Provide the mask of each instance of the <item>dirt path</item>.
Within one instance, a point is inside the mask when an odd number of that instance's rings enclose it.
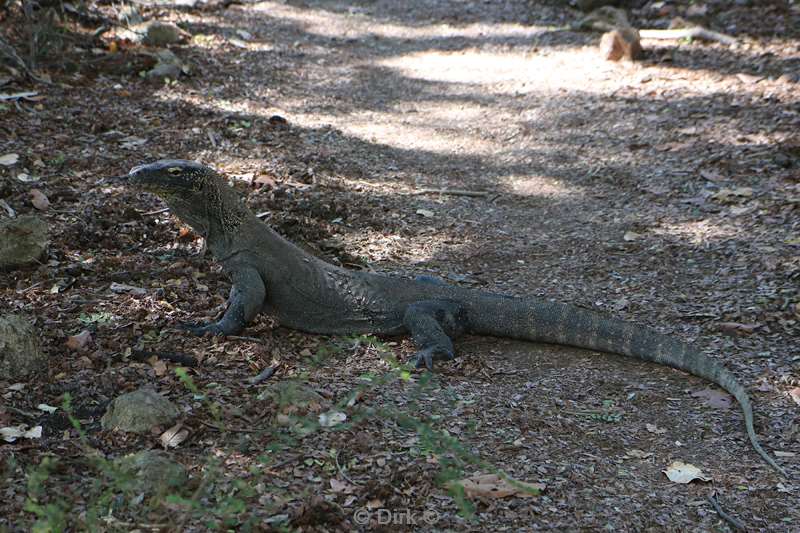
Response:
[[[154,9],[150,14],[178,21],[195,38],[175,51],[194,71],[175,85],[150,86],[136,77],[101,70],[63,76],[39,109],[6,109],[0,153],[19,152],[54,206],[45,215],[55,231],[48,266],[0,278],[0,304],[35,315],[54,364],[49,378],[5,399],[22,410],[43,402],[56,405],[63,391],[70,391],[96,446],[111,455],[152,446],[158,438],[127,438],[99,431],[97,421],[110,397],[151,382],[186,407],[193,438],[173,453],[198,476],[208,451],[239,446],[243,453],[229,456],[223,488],[276,441],[271,433],[226,441],[192,420],[200,413],[172,373],[122,359],[125,349],[145,340],[149,349],[190,353],[203,360],[193,379],[215,393],[233,427],[274,416],[244,380],[268,364],[281,363],[280,379],[298,377],[331,401],[346,398],[367,373],[387,370],[380,342],[333,341],[339,352],[319,368],[307,358],[329,340],[289,332],[263,320],[249,333],[264,342],[201,340],[161,329],[179,320],[201,319],[220,310],[227,286],[218,269],[197,255],[198,241],[178,235],[168,214],[147,215],[162,205],[154,199],[97,180],[151,159],[170,156],[202,160],[239,178],[250,205],[284,234],[340,264],[408,275],[436,275],[456,283],[514,294],[530,294],[595,308],[676,335],[724,361],[752,393],[761,442],[797,477],[800,446],[799,408],[788,393],[799,385],[797,342],[800,316],[800,137],[800,90],[787,74],[800,76],[800,12],[781,3],[714,11],[714,27],[737,34],[742,45],[645,42],[647,60],[633,65],[600,61],[594,46],[598,36],[562,30],[575,17],[561,7],[524,2],[382,1],[370,2],[263,2],[213,11]],[[443,367],[418,399],[423,374],[372,389],[358,403],[376,409],[418,410],[424,422],[459,439],[464,447],[520,480],[547,485],[540,497],[478,500],[473,523],[459,517],[457,501],[436,481],[451,456],[387,415],[369,417],[343,432],[316,432],[276,455],[276,463],[237,519],[263,528],[282,521],[313,530],[361,528],[354,513],[361,508],[430,517],[441,530],[724,531],[728,528],[705,498],[715,489],[724,508],[753,530],[786,531],[800,528],[797,485],[778,477],[751,451],[737,407],[719,408],[703,381],[662,367],[584,351],[472,337],[459,343],[462,358]],[[47,452],[65,455],[64,427],[52,422],[39,449],[5,447],[17,460],[4,499],[8,524],[26,524],[24,473]],[[79,318],[99,311],[113,316],[112,323],[96,325],[93,345],[86,354],[68,351],[62,341],[82,328]],[[673,485],[661,471],[675,459],[695,464],[714,479],[712,484]],[[14,180],[4,196],[20,213],[29,210],[27,184]],[[147,297],[113,294],[107,287],[115,281],[149,288]],[[419,194],[421,189],[485,190],[486,196]],[[158,508],[135,521],[163,522],[170,508]],[[663,15],[643,10],[636,22],[664,24]],[[413,347],[405,340],[385,346],[401,358]],[[62,482],[78,469],[68,461]]]

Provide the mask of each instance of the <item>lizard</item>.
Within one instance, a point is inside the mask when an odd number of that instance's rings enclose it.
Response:
[[[165,159],[131,168],[125,182],[164,200],[173,214],[205,238],[205,246],[232,282],[226,310],[218,321],[187,327],[197,335],[237,335],[261,312],[273,315],[282,326],[315,334],[337,335],[372,334],[387,336],[410,334],[417,349],[414,359],[417,368],[432,368],[434,362],[455,358],[453,339],[465,333],[563,345],[627,356],[676,368],[715,383],[736,398],[743,412],[746,431],[754,450],[772,467],[787,478],[787,474],[761,446],[754,430],[752,405],[745,389],[725,366],[679,339],[578,306],[531,297],[517,297],[456,286],[425,275],[413,279],[342,268],[320,259],[287,240],[251,212],[222,174],[203,164],[189,160]]]

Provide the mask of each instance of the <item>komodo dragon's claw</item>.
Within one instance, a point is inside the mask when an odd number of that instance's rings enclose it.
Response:
[[[183,323],[178,328],[192,333],[198,336],[204,336],[208,334],[214,336],[223,335],[224,333],[217,323],[203,324],[205,323]]]
[[[452,351],[437,347],[429,347],[417,352],[412,358],[415,363],[415,367],[419,369],[424,367],[428,369],[429,371],[433,369],[433,360],[451,360],[455,358],[455,355]]]

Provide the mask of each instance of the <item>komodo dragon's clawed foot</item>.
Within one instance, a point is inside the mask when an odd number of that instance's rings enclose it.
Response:
[[[412,357],[411,361],[415,362],[415,367],[419,369],[424,367],[432,371],[434,361],[445,361],[454,359],[455,355],[452,349],[435,346],[420,350]]]
[[[198,336],[210,335],[215,336],[224,335],[225,333],[222,328],[218,323],[183,323],[178,326],[179,329],[186,331]]]

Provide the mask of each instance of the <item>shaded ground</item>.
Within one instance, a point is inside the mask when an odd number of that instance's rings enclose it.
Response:
[[[531,294],[599,309],[690,341],[723,361],[747,387],[756,406],[756,427],[763,443],[795,477],[800,476],[800,410],[788,393],[800,384],[797,344],[800,314],[800,92],[790,76],[800,76],[800,12],[779,2],[712,13],[711,26],[741,37],[741,46],[646,41],[647,59],[635,65],[602,62],[593,46],[599,37],[559,29],[575,17],[561,7],[524,2],[264,2],[206,11],[157,8],[147,13],[178,22],[196,38],[173,49],[194,71],[176,84],[149,84],[138,77],[136,48],[67,73],[56,70],[42,102],[3,106],[0,153],[20,153],[20,165],[1,169],[0,196],[19,213],[31,211],[29,189],[35,185],[49,197],[52,244],[46,265],[0,277],[1,306],[35,316],[52,362],[49,374],[17,391],[2,383],[4,425],[41,423],[45,437],[0,446],[9,477],[0,497],[0,526],[26,530],[34,517],[23,510],[32,468],[48,453],[63,458],[42,500],[65,498],[79,522],[83,509],[82,452],[64,416],[24,417],[42,403],[57,405],[68,391],[91,444],[109,457],[158,445],[158,437],[128,438],[99,430],[104,405],[121,392],[151,383],[183,407],[191,437],[172,452],[198,480],[208,473],[207,457],[223,458],[226,466],[203,505],[219,518],[224,495],[245,502],[229,526],[263,528],[283,522],[313,530],[361,528],[354,512],[360,508],[432,516],[437,529],[520,530],[726,531],[729,527],[705,499],[715,489],[724,508],[754,530],[787,531],[800,528],[797,485],[779,478],[749,447],[738,408],[720,409],[697,396],[708,384],[675,371],[606,354],[473,337],[458,342],[462,358],[427,375],[370,386],[347,411],[354,425],[316,432],[280,450],[275,406],[257,396],[276,381],[298,378],[332,402],[346,400],[367,374],[388,371],[385,348],[402,360],[414,351],[406,339],[387,345],[367,339],[329,339],[290,332],[263,319],[240,340],[201,339],[168,328],[178,322],[204,319],[222,310],[228,286],[217,267],[198,254],[201,243],[178,227],[156,199],[102,180],[142,162],[167,156],[202,160],[236,177],[252,208],[284,234],[334,262],[403,275],[433,274],[457,283],[515,294]],[[466,449],[520,480],[547,485],[540,497],[477,500],[473,523],[458,515],[458,504],[437,479],[449,455],[397,418],[406,412],[457,438]],[[223,408],[224,435],[209,427],[210,414],[162,362],[137,363],[126,356],[134,348],[194,355],[203,362],[190,373],[195,383]],[[105,520],[108,529],[171,529],[177,516],[196,529],[219,527],[173,502],[141,515],[125,510]],[[674,459],[696,464],[714,479],[712,484],[675,485],[661,473]],[[95,340],[84,353],[67,349],[64,339],[88,327]],[[489,191],[485,198],[414,193],[426,187]],[[274,363],[277,376],[254,388],[245,380]],[[112,293],[112,281],[148,289],[144,296]],[[643,25],[664,26],[667,20],[650,11],[635,14]],[[235,486],[236,478],[253,481],[253,494]],[[22,172],[40,179],[34,185],[15,178]],[[333,351],[318,365],[311,356]]]

